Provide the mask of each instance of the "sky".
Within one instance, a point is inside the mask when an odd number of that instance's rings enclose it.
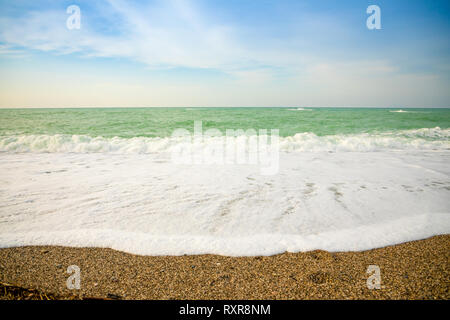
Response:
[[[143,1],[109,0],[84,1],[40,0],[0,0],[0,107],[205,107],[323,107],[327,106],[354,107],[450,107],[450,1],[432,0],[352,0],[346,1],[324,0],[159,0]],[[381,29],[368,29],[366,22],[370,15],[366,12],[368,5],[377,5],[380,9]],[[72,16],[66,10],[71,4],[80,7],[80,28],[69,29],[66,22]]]

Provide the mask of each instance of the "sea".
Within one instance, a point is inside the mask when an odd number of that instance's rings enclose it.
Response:
[[[306,107],[272,108],[132,108],[0,109],[0,247],[39,245],[54,245],[78,247],[104,247],[142,255],[217,254],[231,256],[255,256],[320,249],[330,251],[361,251],[450,233],[450,109],[416,108],[310,108]]]

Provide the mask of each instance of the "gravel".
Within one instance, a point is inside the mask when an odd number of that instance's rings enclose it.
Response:
[[[139,256],[104,248],[78,248],[47,246],[43,247],[21,247],[0,249],[0,282],[59,297],[122,299],[450,299],[450,293],[450,234],[362,252],[344,252],[332,253],[318,250],[300,253],[285,253],[273,256],[243,257],[231,257],[212,255],[178,256]],[[78,265],[81,271],[81,288],[69,290],[65,284],[69,275],[66,268],[71,265]],[[370,274],[366,272],[369,265],[378,265],[381,272],[381,289],[368,289],[367,280]],[[11,297],[0,293],[0,299]]]

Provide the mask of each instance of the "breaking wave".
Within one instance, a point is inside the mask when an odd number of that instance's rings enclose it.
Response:
[[[375,133],[344,134],[321,136],[309,132],[299,133],[292,136],[278,138],[280,150],[287,152],[329,151],[336,152],[368,152],[390,150],[450,150],[450,129],[442,129],[437,127],[409,130]],[[180,137],[141,137],[125,138],[115,137],[111,138],[97,137],[92,137],[84,135],[72,135],[57,134],[53,135],[18,135],[0,136],[0,151],[12,153],[99,153],[140,154],[170,151],[182,143],[186,143],[186,138]],[[225,140],[224,137],[203,137],[202,141],[195,143],[197,147],[204,147],[216,144],[223,144]],[[245,135],[231,138],[237,141],[250,138]]]

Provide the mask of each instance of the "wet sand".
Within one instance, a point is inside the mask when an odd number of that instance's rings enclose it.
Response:
[[[153,299],[450,299],[450,234],[362,252],[346,252],[332,253],[321,251],[298,253],[285,253],[273,256],[253,257],[229,257],[213,255],[178,256],[140,256],[103,248],[35,247],[24,247],[0,249],[0,281],[3,285],[0,299],[23,298],[23,296],[7,294],[7,288],[13,286],[35,290],[36,294],[29,294],[31,298],[47,296],[62,299],[70,298]],[[71,265],[78,265],[81,271],[81,290],[69,290],[65,284],[69,275],[66,268]],[[381,288],[369,290],[366,281],[370,275],[367,271],[368,265],[378,265],[381,271]]]

